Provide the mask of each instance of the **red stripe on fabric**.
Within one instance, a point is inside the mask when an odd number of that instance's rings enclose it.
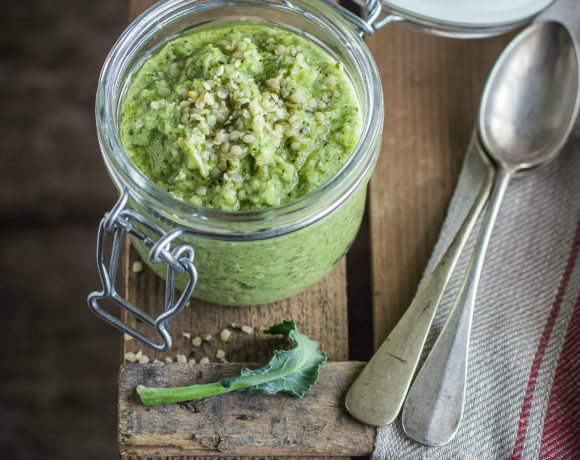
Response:
[[[580,355],[580,290],[575,304],[573,313],[565,339],[549,399],[540,452],[540,460],[551,459],[573,458],[580,455],[580,419],[578,415],[580,411],[580,363],[578,359]]]
[[[535,389],[536,380],[558,313],[580,249],[580,217],[577,224],[571,249],[563,275],[545,326],[539,341],[537,349],[533,360],[520,414],[520,420],[518,426],[518,430],[512,454],[512,460],[516,460],[521,459],[527,430],[527,421]]]

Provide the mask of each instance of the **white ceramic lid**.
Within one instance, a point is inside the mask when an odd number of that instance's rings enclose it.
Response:
[[[490,27],[520,23],[537,14],[548,6],[554,0],[383,0],[383,4],[394,12],[418,17],[427,21],[466,27]]]

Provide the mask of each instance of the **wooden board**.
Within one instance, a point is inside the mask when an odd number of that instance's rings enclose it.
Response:
[[[197,365],[128,365],[121,371],[120,386],[120,438],[122,455],[150,456],[247,455],[271,456],[290,455],[369,455],[372,449],[375,433],[373,429],[358,423],[344,413],[343,400],[345,392],[364,364],[352,361],[326,364],[321,370],[319,381],[303,398],[297,399],[288,395],[255,395],[232,393],[189,403],[167,405],[156,408],[146,408],[138,400],[134,389],[138,384],[163,385],[184,385],[211,382],[236,375],[241,366],[219,364]],[[358,442],[353,445],[352,434]]]
[[[137,402],[134,387],[140,383],[154,382],[176,385],[215,379],[238,369],[237,365],[168,365],[152,364],[123,366],[120,375],[119,411],[119,442],[123,458],[226,456],[337,456],[368,455],[373,449],[375,430],[357,423],[345,413],[343,402],[346,389],[360,368],[360,363],[348,362],[348,342],[346,272],[344,259],[327,277],[307,291],[290,299],[270,305],[245,308],[222,307],[195,301],[175,320],[172,328],[175,344],[171,353],[151,354],[133,340],[123,342],[122,352],[143,350],[152,359],[175,358],[178,353],[197,360],[207,355],[214,362],[217,349],[223,349],[230,362],[263,362],[280,343],[279,339],[260,337],[258,329],[293,316],[303,332],[320,342],[332,361],[323,368],[320,381],[303,400],[295,400],[284,395],[256,396],[233,394],[207,399],[201,403],[145,408]],[[371,252],[351,258],[371,265],[373,282],[374,342],[379,344],[399,318],[410,301],[434,243],[456,180],[474,122],[480,91],[491,65],[510,37],[476,41],[458,41],[425,35],[391,25],[368,40],[380,70],[385,94],[386,119],[382,152],[370,189]],[[163,282],[148,270],[136,273],[130,269],[137,256],[131,249],[126,256],[125,284],[128,298],[152,313],[161,311],[163,299]],[[247,335],[235,330],[230,340],[224,344],[216,336],[232,322],[253,326],[255,333]],[[197,349],[184,334],[212,334],[214,338]],[[132,15],[154,2],[147,0],[131,0]],[[359,305],[359,297],[351,299],[351,314],[370,305]],[[251,415],[252,420],[237,419],[243,415]]]

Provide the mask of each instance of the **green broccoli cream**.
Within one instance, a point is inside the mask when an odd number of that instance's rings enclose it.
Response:
[[[341,64],[315,43],[291,31],[271,25],[238,21],[194,30],[171,40],[144,62],[131,81],[122,106],[121,139],[130,157],[149,179],[178,199],[200,206],[230,211],[249,211],[279,206],[297,199],[320,187],[338,171],[354,150],[363,128],[360,105],[353,85]],[[184,237],[196,250],[195,263],[199,273],[198,283],[193,295],[204,300],[233,305],[264,303],[285,298],[304,289],[327,273],[347,250],[357,232],[364,207],[365,187],[360,187],[344,204],[323,219],[298,231],[265,240],[230,242],[193,237]],[[146,247],[134,241],[144,260],[148,260]],[[164,272],[164,267],[153,267],[161,276]]]

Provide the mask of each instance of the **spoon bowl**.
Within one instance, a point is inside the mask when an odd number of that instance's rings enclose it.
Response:
[[[545,164],[555,157],[569,135],[578,107],[578,62],[573,39],[564,26],[556,22],[547,22],[525,29],[504,51],[494,67],[485,86],[479,110],[479,131],[482,144],[487,154],[498,163],[509,169],[528,170]]]

